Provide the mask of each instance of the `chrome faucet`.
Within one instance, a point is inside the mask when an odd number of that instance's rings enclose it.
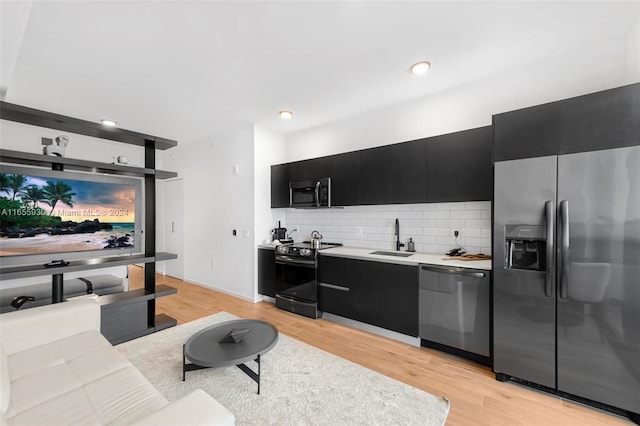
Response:
[[[395,226],[396,246],[396,251],[400,251],[400,248],[405,246],[405,244],[400,242],[400,231],[399,220],[397,217],[395,220]]]
[[[293,229],[287,233],[287,234],[286,238],[289,239],[290,239],[292,233],[298,230],[299,229],[295,228]]]

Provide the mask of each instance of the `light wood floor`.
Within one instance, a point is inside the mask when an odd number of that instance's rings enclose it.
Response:
[[[457,357],[426,348],[418,348],[323,319],[312,320],[277,309],[273,304],[267,302],[253,303],[197,285],[190,284],[168,276],[157,275],[157,283],[169,285],[178,289],[178,294],[157,299],[156,312],[172,316],[181,324],[222,311],[244,318],[255,318],[265,320],[275,325],[280,332],[435,395],[445,396],[452,404],[446,425],[609,425],[632,424],[625,419],[514,384],[497,382],[489,368]],[[130,266],[131,288],[143,287],[142,267]]]

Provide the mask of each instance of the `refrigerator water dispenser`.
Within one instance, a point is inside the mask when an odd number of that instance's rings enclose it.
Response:
[[[538,225],[505,225],[505,269],[513,269],[539,271],[545,271],[546,267],[546,239],[545,235],[546,227]]]

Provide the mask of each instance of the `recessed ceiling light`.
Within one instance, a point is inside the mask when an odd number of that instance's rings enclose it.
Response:
[[[106,119],[102,119],[104,120],[101,120],[102,124],[106,126],[114,127],[118,124],[115,121]]]
[[[427,61],[422,61],[412,65],[410,69],[413,74],[421,74],[425,73],[430,70],[431,66],[431,63]]]
[[[293,114],[293,112],[289,111],[280,111],[279,113],[280,117],[284,119],[288,119],[292,118]]]

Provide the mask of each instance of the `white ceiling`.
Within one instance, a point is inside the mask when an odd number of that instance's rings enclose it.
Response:
[[[205,141],[242,123],[253,122],[279,132],[290,133],[370,110],[467,84],[521,66],[535,68],[540,61],[626,35],[640,18],[640,2],[520,2],[423,2],[375,1],[309,2],[119,1],[39,1],[14,3],[2,0],[2,81],[5,101],[94,121],[104,118],[115,119],[120,127],[174,139],[182,143]],[[409,65],[423,59],[433,62],[432,72],[418,78],[408,73]],[[276,114],[283,109],[295,111],[293,120],[283,121]]]

